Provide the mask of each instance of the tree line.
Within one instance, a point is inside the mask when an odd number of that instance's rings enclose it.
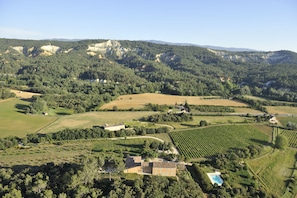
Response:
[[[25,138],[13,137],[0,138],[0,150],[5,150],[5,149],[18,146],[20,144],[26,145],[30,143],[52,142],[53,141],[75,140],[82,139],[108,138],[119,137],[125,137],[129,136],[140,135],[160,133],[168,133],[169,131],[168,127],[149,128],[141,127],[122,129],[118,131],[109,131],[102,128],[103,127],[97,127],[81,129],[65,129],[54,133],[40,134],[37,133],[27,134]]]

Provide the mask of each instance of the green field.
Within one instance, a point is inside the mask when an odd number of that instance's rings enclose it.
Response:
[[[262,132],[256,127],[252,125],[222,125],[220,126],[215,126],[198,129],[179,131],[181,132],[171,132],[170,134],[174,142],[181,154],[187,158],[191,158],[193,159],[197,158],[208,157],[218,153],[223,153],[232,148],[242,148],[247,146],[251,144],[259,144],[268,143],[270,137],[266,134]]]
[[[147,111],[121,111],[117,112],[107,111],[108,112],[102,111],[104,112],[90,112],[78,114],[69,115],[60,117],[59,119],[48,126],[39,131],[41,132],[39,133],[47,133],[60,131],[67,128],[73,129],[76,128],[91,128],[94,126],[101,126],[107,123],[108,124],[114,124],[130,122],[136,119],[137,120],[142,117],[143,117],[154,114],[157,112]]]
[[[277,118],[280,122],[282,125],[283,126],[285,127],[288,123],[288,122],[295,123],[297,124],[297,116],[293,117],[291,116],[289,117],[277,117]]]
[[[252,159],[247,161],[248,165],[252,170],[259,178],[266,188],[277,197],[281,197],[284,193],[286,189],[286,181],[290,178],[292,174],[294,169],[296,150],[292,149],[288,149],[284,151],[279,150],[275,150],[271,153],[256,159]]]
[[[140,138],[138,139],[110,140],[106,139],[98,140],[87,140],[65,141],[59,145],[49,144],[45,144],[31,145],[31,148],[27,149],[10,148],[0,152],[0,166],[7,167],[18,166],[31,166],[40,165],[52,162],[56,164],[70,162],[79,162],[80,157],[84,155],[90,155],[94,156],[99,155],[120,155],[119,152],[134,154],[140,154],[141,149],[145,139],[149,142],[156,141],[150,138]]]
[[[176,129],[185,129],[193,127],[198,127],[201,120],[206,120],[209,125],[217,125],[234,123],[238,123],[253,122],[255,118],[251,118],[239,116],[218,116],[214,115],[212,116],[193,116],[192,115],[193,119],[192,121],[182,122],[168,122],[164,123],[167,124],[175,128]]]
[[[30,133],[34,133],[43,127],[56,120],[56,117],[49,116],[39,115],[24,114],[23,112],[25,108],[29,105],[29,102],[19,99],[10,99],[12,100],[0,101],[0,138],[6,137],[9,136],[14,136],[23,137],[27,134]]]

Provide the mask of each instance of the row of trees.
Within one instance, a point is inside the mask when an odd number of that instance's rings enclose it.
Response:
[[[25,145],[29,143],[38,143],[48,141],[48,142],[55,141],[69,140],[86,139],[103,138],[124,137],[129,136],[140,135],[160,133],[168,133],[169,131],[168,127],[151,128],[139,127],[123,129],[118,131],[111,131],[105,130],[100,127],[92,127],[94,128],[78,129],[65,129],[61,131],[55,133],[41,134],[34,133],[28,134],[23,138],[14,137],[0,138],[0,150],[4,150],[8,148],[14,147],[21,143]]]
[[[10,89],[6,88],[0,87],[0,99],[5,99],[12,98],[16,96],[15,93],[11,92]]]
[[[191,114],[187,113],[176,113],[174,114],[168,113],[164,114],[157,114],[146,117],[144,117],[140,119],[141,121],[152,122],[177,122],[188,121],[192,121],[193,119]]]

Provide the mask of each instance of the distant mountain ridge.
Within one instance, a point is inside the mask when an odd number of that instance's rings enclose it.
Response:
[[[235,62],[243,62],[266,63],[270,64],[287,63],[297,63],[297,54],[293,52],[284,50],[280,51],[266,52],[242,48],[224,48],[220,47],[206,48],[205,47],[193,44],[181,43],[171,43],[160,41],[133,41],[99,40],[85,40],[69,39],[71,40],[63,39],[57,39],[53,40],[46,40],[34,41],[34,43],[44,44],[37,46],[21,46],[23,45],[11,46],[9,47],[27,56],[35,57],[41,55],[51,55],[59,53],[68,53],[79,48],[72,46],[81,43],[88,43],[88,46],[84,46],[85,53],[92,56],[97,55],[105,57],[114,55],[121,59],[126,56],[127,56],[128,52],[136,52],[138,55],[145,56],[144,54],[141,54],[142,49],[138,48],[137,46],[133,47],[129,44],[125,47],[120,44],[122,43],[145,42],[149,43],[153,43],[159,45],[167,45],[187,48],[192,47],[196,47],[207,51],[212,53],[216,56],[222,58],[223,60]],[[160,61],[160,57],[163,60],[170,60],[174,54],[175,59],[179,57],[179,54],[164,53],[154,54],[155,58],[155,61]],[[66,43],[70,44],[69,48],[61,47],[57,43]],[[213,48],[223,49],[225,50],[218,50]],[[29,41],[23,41],[26,42],[31,42]]]
[[[162,41],[156,40],[147,40],[147,42],[150,42],[158,44],[177,45],[175,46],[194,46],[198,47],[207,48],[215,50],[221,50],[226,51],[237,52],[254,51],[258,51],[260,50],[256,50],[247,48],[243,48],[227,47],[216,46],[206,45],[201,45],[189,43],[175,43]]]

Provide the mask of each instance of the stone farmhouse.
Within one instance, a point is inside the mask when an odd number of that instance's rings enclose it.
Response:
[[[141,156],[130,156],[126,158],[126,168],[124,171],[124,173],[131,173],[144,174],[148,174],[162,176],[176,176],[176,163],[167,161],[165,162],[144,162],[141,158]]]

